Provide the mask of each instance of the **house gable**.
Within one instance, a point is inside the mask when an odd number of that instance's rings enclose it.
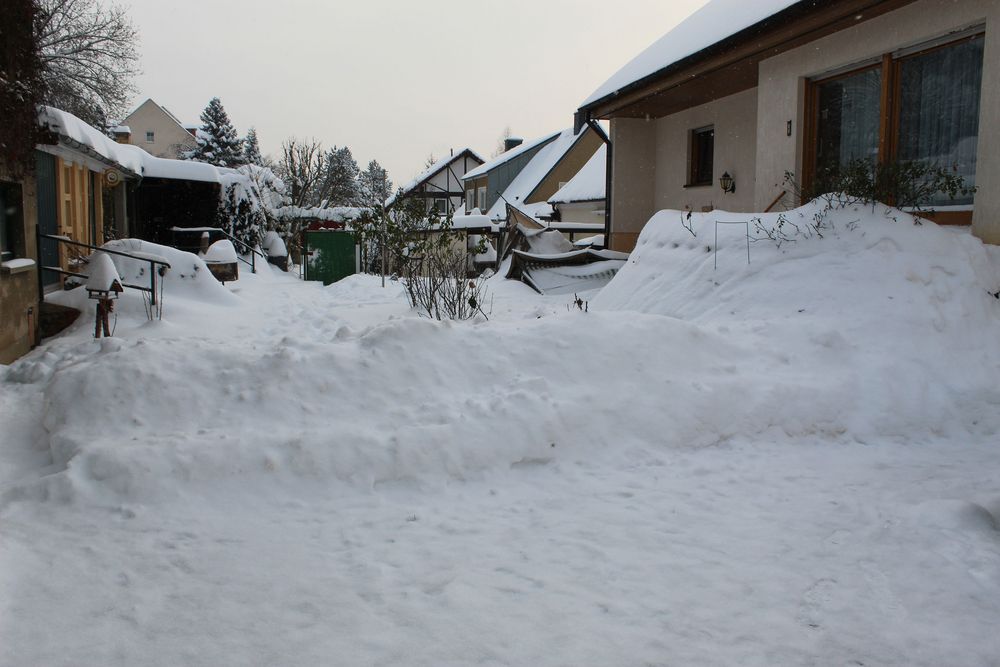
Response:
[[[154,156],[177,159],[182,151],[193,149],[198,144],[191,133],[182,126],[174,116],[151,99],[148,99],[123,120],[121,125],[126,126],[130,129],[129,143],[141,147]]]

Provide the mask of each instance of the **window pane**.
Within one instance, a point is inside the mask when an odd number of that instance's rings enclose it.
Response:
[[[901,99],[898,156],[900,160],[925,160],[937,166],[955,170],[970,186],[975,184],[981,83],[983,67],[983,39],[978,38],[904,60],[901,65]],[[942,193],[932,203],[937,205],[972,204],[973,196],[951,199]]]
[[[817,167],[817,175],[821,176],[826,173],[857,159],[877,160],[879,144],[881,83],[881,70],[872,69],[818,84]]]
[[[691,184],[704,185],[712,183],[714,164],[714,129],[697,130],[693,134],[693,147]]]

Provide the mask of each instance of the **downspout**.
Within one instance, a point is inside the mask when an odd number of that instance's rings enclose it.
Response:
[[[606,177],[605,214],[604,249],[610,248],[612,211],[611,201],[612,183],[613,147],[609,137],[604,132],[602,128],[598,125],[597,121],[591,118],[588,111],[587,116],[586,123],[601,139],[605,143],[607,151],[606,158]]]

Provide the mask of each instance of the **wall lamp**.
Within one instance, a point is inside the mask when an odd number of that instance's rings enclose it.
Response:
[[[726,193],[735,193],[736,188],[735,181],[731,175],[727,171],[720,177],[720,184],[725,194]]]

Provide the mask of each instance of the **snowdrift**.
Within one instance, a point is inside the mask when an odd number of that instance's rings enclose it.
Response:
[[[261,304],[283,318],[251,320],[254,307],[233,309],[233,332],[212,332],[205,315],[219,320],[218,309],[194,311],[173,336],[80,342],[30,357],[12,368],[7,379],[44,385],[48,408],[45,425],[57,473],[16,492],[68,500],[80,496],[112,502],[172,496],[190,488],[265,482],[373,487],[387,483],[463,479],[517,467],[601,460],[605,454],[651,462],[678,448],[704,447],[735,440],[911,443],[991,438],[1000,430],[1000,352],[1000,302],[987,292],[1000,289],[997,252],[962,231],[917,224],[897,210],[857,208],[832,213],[819,235],[779,245],[754,234],[749,267],[742,225],[722,232],[715,270],[713,217],[663,211],[648,225],[628,263],[585,312],[539,308],[482,323],[436,323],[409,315],[399,288],[375,289],[373,279],[358,276],[328,288],[271,283],[275,298]],[[373,326],[348,326],[338,312],[398,299],[398,313]],[[804,226],[819,210],[818,204],[785,215]],[[773,216],[761,218],[765,229],[779,221]],[[516,298],[538,300],[524,289]]]
[[[795,371],[812,380],[824,379],[827,389],[816,394],[816,401],[839,406],[845,431],[860,439],[875,435],[905,438],[920,434],[997,428],[993,414],[1000,402],[996,380],[1000,366],[1000,303],[994,295],[1000,287],[1000,248],[985,245],[965,228],[945,228],[888,207],[856,205],[828,210],[823,198],[793,211],[754,216],[720,211],[702,215],[670,210],[657,213],[645,227],[627,264],[590,305],[595,310],[652,313],[681,318],[714,330],[727,332],[753,345],[753,354],[778,353],[783,362],[767,374],[774,379]],[[750,222],[750,265],[744,225],[720,225],[715,248],[716,220]],[[787,240],[780,243],[766,237],[779,227]],[[792,412],[775,407],[776,422]]]

